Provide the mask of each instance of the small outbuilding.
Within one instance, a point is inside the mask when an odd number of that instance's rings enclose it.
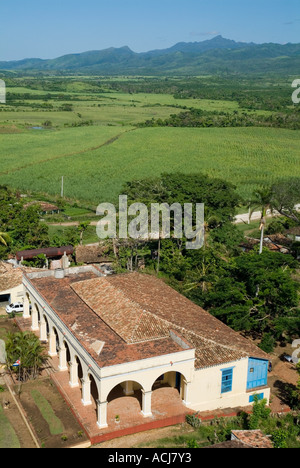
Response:
[[[53,248],[54,247],[48,248],[43,248],[39,249],[29,250],[20,251],[16,252],[16,260],[20,265],[24,261],[30,261],[34,259],[40,255],[45,255],[46,259],[52,261],[57,260],[61,260],[65,257],[69,257],[73,255],[74,251],[74,246],[61,246],[63,247]]]
[[[0,266],[0,307],[3,306],[3,307],[9,303],[23,301],[23,287],[22,283],[23,277],[23,272],[20,268],[16,268],[12,265],[1,261]]]
[[[55,214],[59,214],[60,212],[60,208],[55,205],[48,202],[37,201],[33,201],[24,205],[24,208],[25,210],[32,206],[33,206],[37,205],[41,207],[41,213],[42,215]]]

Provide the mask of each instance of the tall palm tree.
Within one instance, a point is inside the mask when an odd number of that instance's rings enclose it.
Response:
[[[249,203],[250,212],[249,219],[251,219],[254,211],[258,209],[261,211],[260,227],[261,235],[260,244],[260,248],[259,252],[261,255],[263,248],[264,231],[266,224],[266,216],[269,209],[271,213],[274,211],[273,198],[273,193],[271,188],[266,187],[261,189],[257,190],[253,193],[253,199]]]

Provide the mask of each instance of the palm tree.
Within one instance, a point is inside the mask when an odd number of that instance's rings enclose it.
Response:
[[[260,248],[259,252],[261,255],[263,248],[264,231],[266,224],[266,216],[269,209],[271,213],[274,211],[273,200],[273,193],[271,188],[266,187],[259,190],[256,190],[253,194],[254,199],[249,202],[250,213],[249,218],[250,220],[255,210],[260,209],[261,213],[260,226],[261,235],[260,244]]]
[[[19,332],[15,333],[8,333],[6,342],[7,366],[11,369],[16,369],[23,381],[25,381],[29,378],[35,378],[38,374],[39,370],[43,367],[48,360],[48,357],[45,349],[36,335],[31,332]],[[19,359],[20,364],[17,370],[14,364]]]
[[[83,245],[83,237],[84,233],[88,228],[90,224],[90,222],[86,221],[84,222],[80,222],[77,228],[80,234],[80,245]]]

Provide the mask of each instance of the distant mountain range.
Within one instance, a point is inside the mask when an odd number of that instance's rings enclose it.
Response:
[[[129,47],[111,48],[99,51],[91,51],[83,53],[66,55],[55,59],[46,60],[33,58],[19,61],[0,62],[0,70],[17,71],[21,72],[28,71],[53,71],[107,75],[194,75],[223,73],[254,74],[270,73],[280,75],[300,75],[300,44],[293,44],[289,43],[284,45],[271,43],[260,44],[236,42],[232,40],[226,39],[221,36],[217,36],[212,39],[201,42],[185,43],[179,43],[168,49],[151,51],[144,53],[135,53]]]

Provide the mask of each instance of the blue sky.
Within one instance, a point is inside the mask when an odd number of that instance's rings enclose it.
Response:
[[[300,43],[300,0],[135,0],[51,0],[47,2],[40,0],[15,0],[1,4],[0,49],[0,60],[16,60],[30,57],[53,58],[69,53],[78,53],[90,50],[98,50],[110,47],[121,47],[126,45],[136,52],[167,48],[178,42],[196,42],[206,40],[220,34],[224,37],[238,41],[262,43],[267,42],[285,43],[289,42]]]

